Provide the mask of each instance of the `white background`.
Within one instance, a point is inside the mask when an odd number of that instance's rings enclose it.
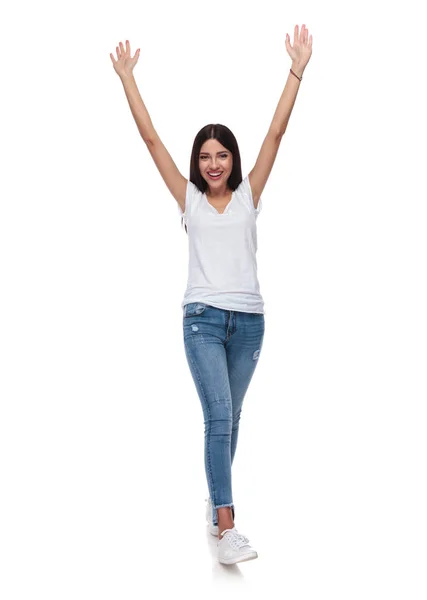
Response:
[[[424,27],[415,3],[265,2],[124,2],[21,2],[2,19],[2,161],[0,231],[1,323],[0,505],[1,599],[101,599],[255,597],[334,600],[425,599],[427,591],[426,380],[426,309],[425,62]],[[188,242],[176,205],[140,137],[109,55],[120,41],[130,40],[132,53],[142,48],[134,75],[156,130],[186,178],[195,134],[207,123],[224,123],[235,133],[241,152],[243,177],[253,168],[291,67],[284,36],[305,23],[313,37],[313,54],[304,74],[293,112],[263,196],[263,208],[258,221],[258,275],[265,306],[265,339],[258,366],[244,402],[233,477],[236,525],[260,554],[258,560],[225,568],[216,561],[215,538],[207,533],[204,518],[207,489],[203,459],[203,414],[184,353],[181,303],[187,282]]]

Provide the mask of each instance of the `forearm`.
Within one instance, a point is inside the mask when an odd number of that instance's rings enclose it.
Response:
[[[300,86],[300,82],[298,78],[290,72],[289,72],[285,87],[283,91],[275,112],[273,118],[270,128],[275,130],[279,136],[283,136],[286,130],[288,123],[298,92]],[[303,70],[297,63],[292,62],[291,68],[301,79],[304,68]]]
[[[133,74],[122,76],[121,79],[129,105],[139,131],[145,142],[149,141],[156,133],[150,117],[140,94],[135,80]]]

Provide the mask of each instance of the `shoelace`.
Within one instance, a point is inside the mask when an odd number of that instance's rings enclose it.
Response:
[[[237,530],[233,528],[234,529],[226,529],[222,532],[221,539],[223,538],[226,532],[230,532],[230,534],[227,538],[229,543],[236,549],[242,548],[241,547],[248,544],[249,540],[246,536],[237,532]]]

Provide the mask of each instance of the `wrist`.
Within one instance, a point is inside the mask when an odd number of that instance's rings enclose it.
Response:
[[[305,67],[300,64],[301,63],[292,62],[291,68],[294,73],[299,77],[301,78],[303,74]]]
[[[133,79],[134,79],[133,72],[129,72],[131,73],[122,73],[120,74],[120,78],[123,84],[124,83],[127,81],[129,81]]]

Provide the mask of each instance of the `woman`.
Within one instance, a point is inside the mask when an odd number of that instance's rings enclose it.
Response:
[[[236,139],[225,125],[208,125],[201,129],[195,138],[192,151],[189,181],[180,173],[154,128],[138,90],[132,71],[138,60],[140,49],[131,57],[129,41],[116,48],[117,60],[110,54],[114,69],[121,79],[131,110],[141,135],[170,192],[176,200],[189,236],[189,276],[183,303],[183,333],[186,356],[202,406],[205,428],[204,449],[205,467],[210,496],[207,500],[207,517],[210,532],[218,537],[218,560],[225,565],[257,558],[257,552],[249,544],[248,538],[238,532],[234,524],[234,507],[232,496],[231,466],[235,455],[242,403],[259,358],[264,335],[264,305],[257,278],[256,249],[256,219],[260,210],[261,195],[273,165],[295,101],[303,73],[312,53],[312,38],[304,24],[301,29],[295,25],[293,47],[287,33],[285,44],[292,61],[286,84],[254,167],[246,178],[242,179],[240,155]]]

